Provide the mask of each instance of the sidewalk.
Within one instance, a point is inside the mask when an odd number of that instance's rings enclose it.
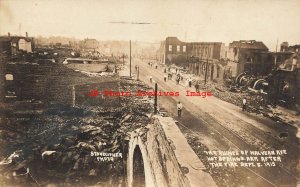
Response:
[[[265,109],[269,111],[264,113],[259,113],[277,122],[285,123],[285,124],[293,126],[298,129],[296,137],[300,138],[300,116],[297,111],[291,110],[288,109],[280,106],[278,106],[275,108],[268,107]],[[214,98],[216,98],[223,103],[224,106],[228,106],[225,108],[219,105],[219,106],[223,108],[224,110],[229,111],[238,117],[249,123],[253,123],[253,121],[246,118],[240,111],[240,106],[239,106],[235,103],[233,103],[226,101],[221,98],[217,97]],[[202,76],[191,75],[190,77],[202,80]],[[187,84],[187,83],[181,85],[185,86],[183,87],[189,88]],[[258,109],[260,111],[264,108],[260,105]],[[189,77],[188,73],[185,77]],[[208,81],[208,85],[210,82],[212,81]],[[238,97],[234,99],[238,100]],[[251,111],[250,114],[254,114]],[[250,105],[250,107],[254,107],[252,106]],[[241,93],[239,94],[244,94],[242,93]]]
[[[205,98],[201,98],[189,97],[186,99],[190,102],[183,105],[196,105],[201,106],[201,109],[217,119],[222,124],[231,128],[236,129],[236,120],[243,121],[249,124],[251,124],[257,128],[262,130],[267,133],[270,132],[275,137],[279,137],[278,130],[274,129],[267,126],[262,122],[258,119],[264,116],[275,124],[277,123],[281,123],[281,130],[285,125],[289,125],[297,128],[297,138],[300,138],[300,132],[299,127],[300,117],[295,115],[296,114],[281,107],[280,106],[274,114],[269,109],[264,112],[259,100],[254,100],[254,104],[259,106],[259,107],[256,113],[252,112],[242,112],[239,103],[241,103],[242,99],[247,93],[220,92],[222,97],[225,94],[230,94],[227,96],[230,100],[234,100],[234,103],[224,100],[217,96],[216,92],[220,91],[211,88],[207,86],[206,88],[210,90],[204,90],[207,91],[212,91],[214,96]],[[185,95],[185,90],[196,91],[193,85],[190,89],[185,80],[180,82],[180,86],[176,85],[175,79],[171,79],[166,87],[171,90],[175,88],[175,87],[180,88],[176,91],[180,91],[180,95]],[[159,68],[156,75],[163,76]],[[189,77],[188,73],[185,77]],[[195,77],[193,74],[191,77]],[[219,113],[221,115],[216,115]]]
[[[157,122],[161,124],[167,139],[169,140],[171,147],[174,147],[173,151],[181,168],[187,168],[188,173],[185,174],[191,186],[207,186],[212,187],[216,185],[213,179],[210,174],[202,170],[206,169],[204,165],[200,160],[194,151],[188,143],[185,137],[180,130],[177,125],[173,118],[169,117],[153,116],[158,120]]]

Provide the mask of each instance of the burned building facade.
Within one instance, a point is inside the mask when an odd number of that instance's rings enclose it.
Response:
[[[189,43],[190,53],[189,51],[189,56],[192,57],[196,57],[202,59],[219,60],[225,57],[225,44],[220,42],[191,42],[193,43]]]
[[[280,52],[296,52],[296,53],[300,52],[300,45],[289,46],[289,43],[287,42],[282,42],[280,46]]]
[[[169,64],[167,65],[174,64],[183,65],[186,63],[188,56],[188,50],[189,50],[187,45],[188,43],[180,41],[177,37],[167,37],[165,41],[162,42],[159,51],[159,59],[162,64]]]
[[[268,78],[269,89],[268,92],[270,100],[289,106],[293,106],[300,105],[300,93],[299,95],[300,89],[300,52],[296,52],[298,53],[294,53],[287,59],[275,70],[272,73]]]
[[[239,41],[233,41],[233,42],[229,44],[229,53],[228,58],[230,62],[236,63],[237,67],[236,72],[234,72],[235,76],[236,76],[244,72],[254,73],[255,74],[266,69],[269,69],[269,64],[265,64],[268,60],[268,49],[263,42],[259,41],[251,40],[241,40]]]
[[[268,51],[268,49],[262,41],[247,40],[234,41],[227,46],[223,43],[219,42],[183,42],[175,37],[169,37],[161,43],[160,52],[160,61],[164,64],[174,64],[182,66],[188,66],[191,73],[198,75],[202,74],[202,75],[206,74],[209,79],[221,82],[228,78],[236,77],[243,72],[247,72],[251,74],[261,75],[265,75],[269,73],[273,66],[272,57]]]
[[[225,57],[225,44],[220,42],[185,42],[181,41],[176,37],[167,37],[165,41],[162,42],[158,53],[159,55],[159,59],[162,64],[174,64],[182,66],[189,66],[189,62],[195,61],[195,59],[209,59],[210,61],[215,60],[219,60]]]
[[[191,52],[189,56],[189,70],[193,73],[197,75],[201,75],[199,74],[205,75],[210,78],[210,79],[223,77],[224,70],[223,65],[219,63],[220,61],[224,60],[227,56],[227,51],[224,43],[218,42],[192,42],[194,43],[190,43]]]
[[[242,73],[246,72],[253,75],[267,75],[271,71],[274,64],[274,54],[273,58],[267,47],[262,42],[253,40],[242,40],[238,41],[234,41],[227,46],[220,43],[218,48],[214,47],[214,55],[208,56],[206,60],[202,58],[199,58],[203,60],[195,60],[199,62],[199,65],[192,63],[193,68],[193,73],[198,74],[206,75],[209,79],[214,80],[218,82],[223,82],[224,80],[238,77]],[[200,70],[194,70],[198,68]]]
[[[28,37],[28,33],[26,31],[26,37],[22,36],[11,36],[9,32],[7,36],[0,36],[0,52],[4,54],[11,55],[16,55],[24,53],[32,53],[34,49],[34,38],[30,37]]]
[[[107,106],[118,106],[120,100],[116,97],[91,97],[87,94],[92,90],[104,89],[107,90],[117,90],[119,78],[114,74],[110,73],[110,76],[92,76],[88,74],[85,74],[66,65],[58,63],[54,63],[48,60],[40,59],[36,59],[32,62],[20,61],[16,61],[12,62],[8,61],[3,64],[0,74],[1,75],[0,86],[0,101],[7,106],[6,109],[14,114],[22,112],[31,113],[42,112],[45,106],[56,105],[72,106],[79,105],[90,105],[92,106],[101,104]],[[84,66],[88,66],[91,64],[87,64]],[[12,108],[9,106],[15,106]]]

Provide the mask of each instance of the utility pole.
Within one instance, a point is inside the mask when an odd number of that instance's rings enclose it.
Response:
[[[75,89],[75,85],[73,85],[72,88],[72,107],[75,107],[76,103],[76,96]]]
[[[122,58],[123,56],[123,67],[125,65],[124,60],[124,52]]]
[[[277,65],[277,50],[278,42],[278,38],[277,40],[276,47],[275,56],[275,60],[274,65],[275,63],[275,69]]]
[[[137,80],[139,80],[139,66],[137,66]]]
[[[154,114],[157,114],[157,94],[155,94],[154,101]],[[158,87],[156,82],[155,85],[155,93],[157,93]]]
[[[131,76],[131,39],[130,41],[130,78]]]
[[[213,80],[214,68],[214,64],[212,64],[211,67],[211,80]]]
[[[205,84],[206,86],[207,79],[208,65],[208,57],[207,59],[205,73]]]

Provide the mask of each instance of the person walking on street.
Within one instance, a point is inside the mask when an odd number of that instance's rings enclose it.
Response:
[[[183,107],[181,102],[179,101],[178,100],[177,108],[178,114],[178,118],[182,117],[181,116],[182,110]]]
[[[242,105],[243,103],[242,107],[242,111],[246,111],[246,104],[247,102],[245,98],[242,100]]]
[[[165,83],[167,79],[167,75],[165,74],[164,74],[164,81]]]
[[[196,92],[199,92],[199,82],[197,81],[195,85]]]
[[[193,86],[192,85],[192,79],[190,77],[188,80],[189,87]]]
[[[150,83],[152,83],[152,76],[148,77],[150,78]]]
[[[176,79],[176,84],[179,84],[180,80],[180,75],[178,73]]]

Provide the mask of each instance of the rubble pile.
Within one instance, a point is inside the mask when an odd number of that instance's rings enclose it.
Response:
[[[115,74],[112,72],[106,72],[96,73],[84,71],[79,71],[82,73],[90,77],[95,77],[108,76],[112,76]],[[78,71],[80,70],[76,70],[74,71]]]
[[[262,115],[282,124],[290,124],[298,126],[297,125],[299,120],[296,118],[291,117],[287,118],[283,113],[277,112],[276,107],[267,101],[268,100],[264,98],[264,95],[260,95],[253,92],[249,92],[247,88],[248,87],[242,87],[238,88],[228,87],[212,82],[208,82],[206,85],[202,84],[200,84],[200,90],[208,90],[212,92],[214,96],[224,101],[234,104],[234,105],[242,107],[242,100],[245,98],[247,102],[247,111]],[[295,119],[296,120],[291,120],[291,119]]]
[[[245,89],[238,90],[240,91],[238,92],[233,92],[229,90],[231,89],[227,87],[213,82],[209,82],[205,84],[207,85],[201,84],[200,85],[200,90],[208,90],[212,92],[214,96],[220,99],[238,106],[242,106],[242,100],[245,98],[247,100],[248,106],[247,110],[251,112],[260,113],[261,113],[262,107],[266,107],[267,105],[262,96],[260,95],[249,92]]]
[[[36,185],[47,185],[51,184],[69,186],[103,185],[118,186],[125,186],[126,166],[126,161],[129,137],[129,133],[137,129],[145,126],[151,122],[152,103],[149,98],[137,97],[120,97],[121,103],[121,107],[83,106],[78,106],[75,108],[64,106],[53,106],[46,109],[44,114],[36,117],[20,119],[16,118],[8,118],[5,122],[1,120],[0,132],[1,134],[0,177],[1,185],[23,185],[24,180],[32,186]],[[135,91],[139,88],[148,88],[141,82],[120,79],[120,89]],[[17,176],[23,180],[16,180]]]

